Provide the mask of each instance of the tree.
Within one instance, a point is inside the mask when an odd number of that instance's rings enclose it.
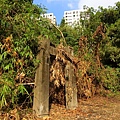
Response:
[[[83,48],[85,49],[82,51],[86,51],[86,52],[83,57],[82,55],[82,60],[87,60],[92,63],[91,64],[91,65],[88,71],[87,71],[89,75],[93,74],[96,76],[95,79],[107,89],[109,89],[113,91],[119,90],[120,88],[120,80],[119,82],[120,72],[120,34],[119,36],[120,31],[118,26],[120,26],[120,19],[119,21],[120,15],[120,2],[117,2],[115,6],[107,8],[104,8],[99,6],[97,10],[93,9],[95,8],[90,8],[85,6],[85,11],[81,13],[80,25],[76,25],[73,27],[64,24],[63,25],[64,21],[61,22],[61,24],[60,28],[63,33],[66,40],[67,44],[71,46],[77,51],[78,51],[78,42],[80,37],[83,36],[87,36],[87,46]],[[104,34],[105,35],[104,39],[101,35],[95,37],[94,39],[93,35],[97,28],[101,23],[105,25],[106,30]],[[96,61],[99,61],[99,65],[100,65],[98,68]],[[97,50],[97,57],[95,57],[95,53]],[[113,76],[113,78],[110,77]],[[79,52],[74,52],[77,53]]]
[[[58,26],[63,27],[66,25],[64,17],[61,21],[60,25]]]

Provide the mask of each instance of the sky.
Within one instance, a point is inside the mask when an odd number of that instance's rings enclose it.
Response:
[[[57,24],[61,24],[60,23],[63,17],[64,13],[64,11],[71,10],[75,10],[80,9],[81,11],[83,10],[83,6],[85,5],[89,7],[92,7],[96,9],[99,7],[97,6],[103,6],[104,8],[108,8],[108,6],[115,6],[115,3],[119,1],[120,0],[33,0],[33,3],[39,5],[45,6],[46,9],[47,7],[47,13],[53,13],[54,15],[55,17],[56,15]]]

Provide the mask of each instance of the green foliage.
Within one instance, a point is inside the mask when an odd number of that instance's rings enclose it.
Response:
[[[97,11],[93,8],[91,8],[85,7],[85,11],[82,13],[81,14],[81,19],[80,21],[81,25],[79,26],[76,25],[75,28],[79,29],[76,31],[75,32],[77,33],[79,30],[79,35],[81,36],[87,36],[88,40],[87,41],[87,53],[85,54],[83,59],[91,62],[91,65],[88,71],[89,74],[95,74],[96,78],[97,81],[102,83],[105,88],[114,91],[116,91],[120,89],[120,82],[119,80],[120,76],[119,72],[120,73],[119,69],[120,67],[120,34],[119,36],[120,31],[118,26],[120,26],[120,19],[119,21],[120,15],[119,16],[120,8],[120,2],[118,2],[117,1],[116,6],[107,8],[99,7]],[[104,69],[96,66],[95,55],[94,57],[95,46],[98,41],[97,41],[94,39],[92,37],[98,25],[100,25],[101,21],[103,24],[104,22],[107,29],[107,31],[105,35],[105,39],[101,40],[99,50],[99,56],[103,65]],[[69,42],[72,43],[71,41],[74,41],[71,39],[69,39]],[[89,19],[87,19],[87,15],[89,15]],[[73,46],[74,46],[74,44],[70,44]],[[67,30],[66,33],[68,33]],[[78,34],[75,35],[79,36],[78,35]],[[85,47],[84,49],[86,49]],[[105,68],[105,72],[104,70]]]
[[[28,79],[27,82],[33,82],[36,69],[37,68],[40,61],[36,60],[36,56],[38,52],[39,43],[39,39],[40,40],[44,37],[55,40],[58,42],[56,38],[60,36],[60,33],[58,33],[48,20],[41,17],[40,14],[45,13],[45,9],[37,5],[32,4],[32,0],[4,0],[0,0],[0,106],[1,108],[6,106],[8,107],[12,105],[17,104],[19,95],[29,94],[25,86],[24,86],[20,84],[26,82],[26,79]]]
[[[101,79],[103,86],[104,87],[107,89],[112,90],[110,91],[117,92],[119,89],[120,91],[120,79],[119,81],[120,75],[120,69],[116,68],[118,69],[110,68],[112,67],[107,67],[106,69],[101,71],[100,79]]]
[[[116,67],[120,67],[120,37],[119,32],[120,34],[120,28],[117,26],[120,26],[120,20],[118,19],[113,23],[115,24],[111,23],[108,27],[107,37],[103,50],[104,48],[103,55],[103,60],[104,60],[103,62],[108,65],[111,66]],[[114,12],[114,9],[113,10]]]
[[[118,2],[117,1],[116,6],[107,8],[99,7],[98,10],[93,9],[95,8],[90,8],[86,6],[84,6],[84,9],[85,11],[81,13],[80,25],[76,24],[75,26],[71,27],[65,24],[64,18],[61,22],[60,27],[60,28],[63,33],[66,40],[67,44],[73,47],[75,51],[76,54],[78,54],[78,42],[80,37],[83,36],[87,36],[88,40],[87,41],[87,46],[83,48],[85,53],[84,52],[84,56],[82,56],[82,60],[85,60],[90,62],[91,64],[87,72],[91,75],[93,75],[95,76],[95,80],[97,80],[99,84],[102,84],[105,88],[110,90],[115,91],[119,90],[120,82],[119,80],[120,76],[120,70],[119,72],[120,64],[120,34],[119,36],[120,31],[118,26],[120,26],[120,19],[119,21],[120,15],[119,16],[120,8],[120,2]],[[94,54],[96,47],[96,43],[100,40],[93,39],[92,37],[97,28],[100,24],[101,22],[106,24],[105,25],[107,30],[105,36],[105,37],[100,43],[100,47],[98,48],[100,60],[103,65],[103,68],[98,67],[96,62],[96,58],[94,55]]]
[[[65,38],[67,45],[71,46],[74,48],[76,55],[78,51],[78,43],[80,35],[79,32],[79,28],[75,27],[68,26],[68,25],[64,23],[64,19],[63,21],[62,19],[63,22],[61,22],[60,27],[59,27],[63,34]]]

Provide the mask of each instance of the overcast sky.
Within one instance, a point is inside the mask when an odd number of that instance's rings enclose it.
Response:
[[[57,24],[59,24],[60,23],[62,18],[63,18],[64,11],[69,10],[74,10],[78,9],[82,10],[84,5],[87,5],[89,7],[94,7],[96,10],[98,7],[99,6],[103,6],[104,8],[108,8],[108,6],[115,6],[115,3],[119,1],[120,0],[33,0],[34,4],[38,4],[38,5],[42,4],[43,5],[48,9],[47,12],[48,13],[52,13],[56,16]]]

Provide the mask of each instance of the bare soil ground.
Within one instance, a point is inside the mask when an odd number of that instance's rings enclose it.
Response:
[[[79,100],[79,103],[78,108],[77,108],[74,110],[66,110],[64,106],[60,106],[56,105],[53,104],[51,109],[50,112],[50,119],[53,120],[120,120],[120,99],[116,98],[109,98],[97,96],[92,98],[91,98],[87,100],[83,99]]]
[[[109,98],[107,97],[96,96],[87,100],[85,99],[80,99],[79,101],[78,108],[77,108],[73,110],[66,110],[65,106],[56,104],[52,104],[51,107],[49,117],[39,118],[34,117],[36,116],[32,116],[32,113],[27,113],[22,115],[14,114],[13,117],[7,117],[8,114],[0,114],[0,120],[120,120],[120,96],[118,97],[111,97]]]

